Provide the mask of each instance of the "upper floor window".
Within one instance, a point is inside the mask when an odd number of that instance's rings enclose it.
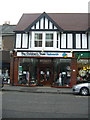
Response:
[[[21,48],[21,34],[16,34],[16,48]]]
[[[36,32],[26,33],[17,33],[16,36],[15,48],[18,49],[30,49],[28,48],[33,49],[42,49],[42,48],[46,50],[46,49],[49,50],[54,49],[52,50],[59,49],[88,49],[88,34],[82,33],[67,33],[51,32],[53,31],[46,32],[42,31],[38,32],[34,31]]]
[[[49,33],[41,32],[43,33],[39,32],[41,33],[34,33],[34,47],[53,47],[53,40],[54,36],[53,33]]]
[[[35,33],[35,47],[42,47],[42,41],[43,37],[42,33]]]
[[[72,39],[73,35],[69,33],[68,35],[67,33],[67,48],[72,48],[73,46],[73,37]]]
[[[87,48],[88,46],[88,41],[87,36],[88,38],[87,34],[82,34],[82,48]]]
[[[46,33],[45,46],[46,47],[53,47],[53,34],[51,33]]]
[[[62,33],[64,34],[59,34],[61,35],[60,40],[60,48],[63,49],[88,49],[88,38],[87,34],[81,33],[74,33],[76,34],[68,33]]]
[[[23,34],[22,37],[22,48],[28,48],[28,34]]]
[[[77,48],[82,49],[87,49],[88,47],[87,43],[88,45],[88,41],[87,36],[88,38],[87,34],[76,34],[76,50]]]
[[[81,48],[81,35],[80,34],[76,34],[76,48]]]
[[[66,34],[61,34],[61,48],[66,48]]]

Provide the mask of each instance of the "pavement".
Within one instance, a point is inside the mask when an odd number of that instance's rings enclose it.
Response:
[[[23,92],[36,93],[47,93],[60,94],[72,94],[72,88],[62,88],[48,87],[41,86],[31,87],[18,86],[4,85],[5,86],[0,89],[2,91],[12,91]]]

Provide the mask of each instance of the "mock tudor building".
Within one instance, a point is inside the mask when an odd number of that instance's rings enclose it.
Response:
[[[78,82],[76,81],[79,80],[83,80],[82,81],[86,80],[86,76],[90,73],[90,36],[88,24],[88,13],[45,13],[45,12],[41,14],[37,13],[38,14],[23,14],[15,29],[15,43],[12,61],[11,62],[11,83],[14,85],[23,85],[30,86],[30,82],[32,81],[37,83],[38,85],[49,86],[67,87],[71,87]]]

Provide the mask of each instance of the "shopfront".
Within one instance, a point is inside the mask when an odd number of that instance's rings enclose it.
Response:
[[[59,53],[50,52],[46,52],[41,55],[40,54],[42,53],[36,52],[18,52],[16,57],[15,55],[14,58],[14,85],[25,85],[30,86],[32,81],[33,82],[37,84],[35,85],[50,86],[66,87],[70,87],[76,82],[74,81],[73,83],[72,76],[75,76],[75,65],[73,65],[72,53],[67,53],[63,52]],[[66,56],[62,56],[66,54],[68,55]]]
[[[90,52],[75,52],[75,57],[77,57],[77,83],[84,82],[84,81],[87,82],[85,81],[90,81],[88,78],[88,77],[90,74]]]

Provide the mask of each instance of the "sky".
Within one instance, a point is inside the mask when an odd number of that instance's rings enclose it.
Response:
[[[0,25],[4,24],[6,21],[10,21],[10,24],[17,24],[19,21],[23,13],[44,13],[42,12],[51,13],[88,13],[88,3],[90,0],[0,0]]]

